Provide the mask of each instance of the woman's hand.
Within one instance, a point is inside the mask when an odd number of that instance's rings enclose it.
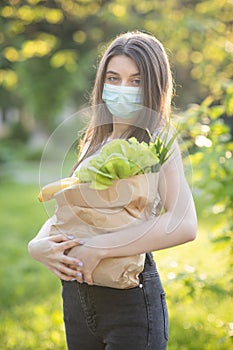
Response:
[[[39,239],[35,239],[29,242],[28,247],[29,252],[32,257],[43,264],[57,276],[61,279],[68,281],[75,279],[79,277],[78,266],[83,264],[79,259],[66,255],[66,251],[71,249],[83,243],[76,240],[74,241],[68,238],[61,234],[52,236],[47,236]]]
[[[92,246],[91,247],[90,241],[91,243],[91,239],[86,239],[84,245],[79,245],[75,247],[72,248],[68,254],[68,258],[69,257],[75,258],[81,261],[83,265],[77,268],[83,276],[77,276],[76,278],[79,283],[85,282],[89,284],[93,284],[93,275],[92,277],[93,272],[99,263],[104,257],[104,250],[100,248],[96,248]]]

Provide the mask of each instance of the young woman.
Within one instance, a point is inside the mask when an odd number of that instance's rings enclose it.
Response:
[[[68,349],[73,350],[130,350],[161,350],[166,349],[168,337],[168,319],[165,295],[151,252],[185,243],[195,238],[197,229],[196,213],[191,193],[185,178],[178,145],[174,144],[173,154],[161,169],[159,180],[159,190],[160,204],[165,210],[158,216],[152,216],[149,220],[138,225],[132,229],[128,228],[116,232],[89,238],[83,242],[75,242],[62,235],[49,236],[52,218],[47,221],[38,234],[29,244],[29,251],[32,257],[42,263],[62,280],[63,288],[63,307]],[[95,113],[82,143],[81,157],[77,166],[82,166],[91,155],[95,154],[103,143],[115,138],[128,138],[134,135],[140,141],[148,141],[147,127],[156,137],[157,129],[169,119],[172,94],[172,78],[166,53],[161,43],[153,36],[139,32],[122,34],[114,40],[107,49],[99,64],[92,96],[92,106],[102,106],[101,113]],[[117,289],[93,285],[92,272],[101,260],[108,257],[121,257],[134,255],[146,252],[146,260],[143,272],[139,275],[140,286],[129,289]],[[66,255],[66,249],[70,249],[70,253]]]

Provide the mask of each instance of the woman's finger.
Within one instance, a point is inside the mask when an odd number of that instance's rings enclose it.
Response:
[[[77,279],[73,276],[71,276],[67,275],[56,269],[53,269],[52,272],[60,279],[67,281],[71,281],[75,279]]]
[[[77,276],[78,271],[73,269],[68,266],[65,265],[61,263],[58,263],[55,268],[58,271],[64,275],[69,276],[74,278],[78,277]]]
[[[76,245],[82,245],[86,243],[81,239],[77,238],[76,239],[73,235],[58,234],[50,236],[50,240],[57,243],[73,242]]]
[[[72,269],[76,269],[79,268],[83,266],[83,263],[77,258],[73,258],[66,255],[63,255],[61,259],[61,262],[66,265],[72,266]]]
[[[81,271],[77,271],[76,274],[76,279],[79,283],[83,283],[83,275]]]
[[[63,234],[55,234],[57,235],[52,235],[48,238],[52,241],[57,243],[69,241],[74,237],[71,238],[71,236],[67,236]]]
[[[62,275],[64,279],[64,276],[66,276],[66,278],[65,280],[70,280],[75,279],[80,283],[84,282],[83,281],[83,275],[81,271],[76,269],[71,269],[70,267],[60,263],[58,263],[55,269],[59,274],[60,277]],[[77,267],[77,264],[76,265]]]
[[[76,246],[81,245],[79,242],[80,241],[76,241],[70,240],[69,241],[61,242],[59,246],[59,250],[64,251],[68,249],[72,248]]]

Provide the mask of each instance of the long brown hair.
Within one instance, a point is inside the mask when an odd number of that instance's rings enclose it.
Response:
[[[89,145],[85,153],[74,168],[84,159],[91,154],[106,140],[113,130],[113,124],[112,117],[102,99],[102,94],[107,66],[111,58],[117,55],[125,55],[131,58],[137,64],[141,78],[141,85],[143,100],[143,104],[147,118],[140,116],[143,121],[143,128],[139,125],[129,126],[127,132],[124,137],[136,136],[139,141],[143,140],[148,142],[148,134],[146,128],[153,132],[158,122],[158,115],[162,121],[168,120],[170,115],[173,84],[171,71],[167,55],[163,46],[154,36],[137,31],[135,32],[128,32],[120,35],[113,40],[106,50],[101,59],[98,66],[95,82],[90,101],[92,108],[92,117],[83,139],[80,144],[80,154],[84,145],[88,141]]]

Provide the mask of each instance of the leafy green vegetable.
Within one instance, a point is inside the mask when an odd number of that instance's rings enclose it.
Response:
[[[148,129],[147,131],[149,134],[151,140],[150,145],[150,147],[149,147],[152,152],[156,152],[156,155],[157,153],[159,159],[160,165],[163,165],[168,159],[171,156],[172,152],[169,153],[169,152],[174,141],[177,136],[177,133],[174,133],[174,134],[168,142],[167,141],[169,133],[168,133],[165,128],[164,130],[162,130],[158,136],[154,141]]]
[[[169,151],[176,136],[175,134],[168,143],[167,140],[168,134],[161,133],[154,141],[150,133],[150,143],[148,144],[144,142],[139,143],[137,139],[133,137],[128,140],[116,139],[109,142],[103,147],[99,154],[91,159],[86,167],[82,167],[75,174],[81,182],[90,182],[90,187],[98,190],[105,189],[112,185],[113,180],[123,179],[140,174],[151,172],[158,172],[162,164],[168,159],[171,154]]]

